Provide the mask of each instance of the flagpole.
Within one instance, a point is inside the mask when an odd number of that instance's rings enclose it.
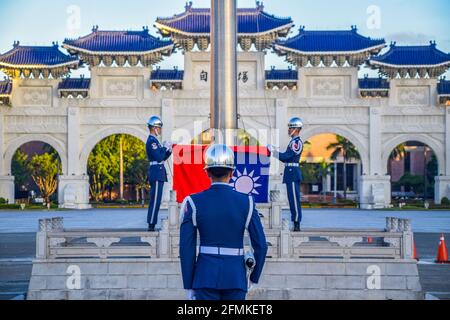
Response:
[[[224,143],[230,146],[237,145],[238,116],[237,111],[237,54],[236,50],[237,46],[237,13],[236,0],[211,0],[211,97],[210,107],[211,111],[211,134],[215,143]]]

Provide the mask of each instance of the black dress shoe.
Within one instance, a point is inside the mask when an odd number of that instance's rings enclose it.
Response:
[[[148,230],[148,232],[155,232],[155,225],[149,225]]]
[[[296,222],[294,224],[294,232],[301,232],[300,225],[300,223]]]

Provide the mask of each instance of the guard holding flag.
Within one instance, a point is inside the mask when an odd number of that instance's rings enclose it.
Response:
[[[303,150],[303,142],[299,135],[303,127],[303,120],[296,117],[291,119],[288,125],[289,130],[288,133],[292,139],[287,148],[286,152],[280,153],[274,146],[270,145],[268,146],[269,152],[273,154],[277,158],[286,165],[285,168],[283,182],[287,187],[287,192],[291,214],[291,218],[294,223],[294,231],[299,232],[300,230],[300,224],[302,220],[302,215],[300,187],[302,180],[302,175],[300,167],[300,161]]]
[[[233,151],[225,145],[217,144],[208,148],[205,155],[206,171],[212,183],[211,188],[204,192],[187,197],[181,207],[180,252],[181,264],[184,287],[187,291],[189,300],[245,300],[249,287],[247,279],[246,264],[250,269],[250,288],[259,282],[268,249],[264,232],[258,211],[251,196],[234,191],[229,184],[235,169],[235,157]],[[244,255],[244,232],[248,230],[254,255]],[[197,232],[200,236],[200,243],[199,254],[197,258]]]
[[[155,231],[155,227],[158,221],[158,216],[165,182],[168,182],[166,170],[164,164],[165,161],[169,159],[172,153],[172,142],[164,142],[162,146],[158,139],[162,133],[163,121],[157,116],[152,116],[147,123],[150,133],[149,137],[146,144],[146,150],[149,163],[148,180],[150,184],[150,201],[147,220],[149,226],[148,231],[153,232]]]

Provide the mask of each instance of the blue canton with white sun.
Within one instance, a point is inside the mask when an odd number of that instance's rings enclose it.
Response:
[[[241,164],[240,163],[236,164],[236,169],[233,177],[230,183],[234,190],[247,195],[252,195],[256,203],[268,203],[268,197],[269,173],[270,161],[267,157],[259,155],[257,160],[255,161],[256,157],[246,157],[245,163]],[[249,158],[253,158],[251,162]]]

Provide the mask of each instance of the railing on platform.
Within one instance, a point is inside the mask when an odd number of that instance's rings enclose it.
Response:
[[[332,259],[413,259],[413,236],[410,220],[387,218],[387,230],[305,230],[301,232],[291,232],[286,220],[280,229],[266,229],[266,235],[269,248],[268,259],[307,259],[311,258]],[[62,218],[40,220],[40,228],[37,234],[37,259],[46,260],[84,258],[107,259],[131,258],[168,259],[177,259],[179,255],[179,229],[169,229],[169,220],[164,220],[162,229],[158,232],[99,230],[64,230]]]

